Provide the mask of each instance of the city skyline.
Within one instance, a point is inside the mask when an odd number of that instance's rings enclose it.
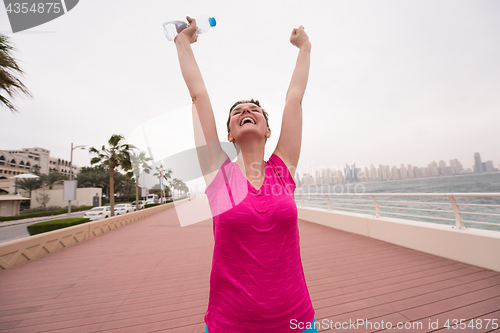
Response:
[[[356,162],[351,165],[347,164],[339,168],[331,167],[319,167],[308,172],[301,173],[299,168],[296,173],[296,182],[298,186],[333,184],[340,184],[377,181],[432,177],[449,176],[477,173],[499,172],[500,165],[495,169],[492,159],[482,163],[480,153],[474,153],[473,157],[475,161],[474,169],[468,168],[464,168],[461,162],[457,159],[451,159],[448,165],[444,160],[432,161],[426,166],[415,166],[411,164],[389,165],[380,164],[376,167],[373,163],[369,166],[356,166]]]

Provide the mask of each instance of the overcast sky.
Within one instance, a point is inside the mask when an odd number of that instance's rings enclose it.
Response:
[[[71,141],[77,145],[102,146],[112,134],[124,134],[130,143],[143,147],[148,142],[157,160],[193,147],[189,94],[181,76],[174,44],[166,39],[162,30],[162,23],[169,20],[182,19],[187,15],[208,15],[217,18],[217,26],[199,40],[193,47],[214,107],[221,140],[227,138],[225,124],[229,107],[238,99],[259,99],[270,114],[272,137],[267,144],[267,157],[272,153],[278,139],[285,96],[298,51],[288,40],[293,27],[304,26],[313,44],[310,79],[304,100],[304,132],[300,165],[339,167],[355,161],[358,166],[411,164],[426,167],[430,162],[458,158],[466,168],[472,167],[474,153],[480,151],[483,161],[492,160],[498,169],[500,161],[500,19],[500,1],[423,0],[413,1],[291,1],[166,1],[82,0],[72,11],[52,21],[24,32],[12,34],[4,6],[0,10],[0,32],[8,36],[17,49],[15,55],[25,73],[23,81],[33,94],[33,99],[17,97],[14,101],[20,112],[14,115],[7,108],[0,108],[0,149],[18,149],[37,146],[49,149],[52,156],[69,159]],[[91,157],[87,151],[74,151],[74,164],[88,167]]]

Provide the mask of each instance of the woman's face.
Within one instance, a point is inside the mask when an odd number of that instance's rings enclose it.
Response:
[[[228,140],[231,142],[237,142],[243,140],[267,138],[270,136],[270,130],[267,125],[262,109],[253,103],[238,104],[231,112],[229,125],[230,131],[228,135]]]

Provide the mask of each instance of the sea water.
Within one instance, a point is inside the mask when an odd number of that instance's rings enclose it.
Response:
[[[330,202],[334,210],[348,211],[371,215],[375,215],[373,200],[369,197],[347,197],[340,194],[355,193],[361,194],[370,193],[500,193],[500,173],[487,173],[483,174],[472,174],[442,177],[435,177],[358,183],[300,187],[296,188],[296,201],[299,207],[303,201],[305,206],[312,206],[328,209],[329,206],[326,197],[307,196],[312,193],[329,194]],[[388,197],[378,196],[379,206],[405,208],[404,209],[381,208],[382,216],[445,224],[455,225],[453,208],[448,197]],[[463,220],[495,223],[499,226],[464,222],[467,227],[500,231],[500,216],[489,216],[466,214],[467,213],[475,213],[500,214],[500,207],[488,207],[466,206],[470,204],[474,205],[479,204],[500,206],[500,198],[468,197],[455,197],[462,213]],[[450,219],[446,220],[411,217],[400,215],[393,215],[396,213]],[[403,201],[420,202],[420,204],[413,204],[399,203]],[[416,208],[422,210],[407,210],[411,208]],[[434,212],[428,210],[439,210]]]

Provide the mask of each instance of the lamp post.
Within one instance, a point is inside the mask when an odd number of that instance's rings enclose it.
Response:
[[[85,145],[75,146],[74,148],[73,143],[71,143],[71,151],[70,168],[70,181],[72,180],[73,176],[73,167],[72,163],[73,159],[73,150],[78,149],[76,148],[80,148],[83,150],[85,149]],[[68,214],[72,213],[71,212],[71,200],[69,200],[68,209]]]

